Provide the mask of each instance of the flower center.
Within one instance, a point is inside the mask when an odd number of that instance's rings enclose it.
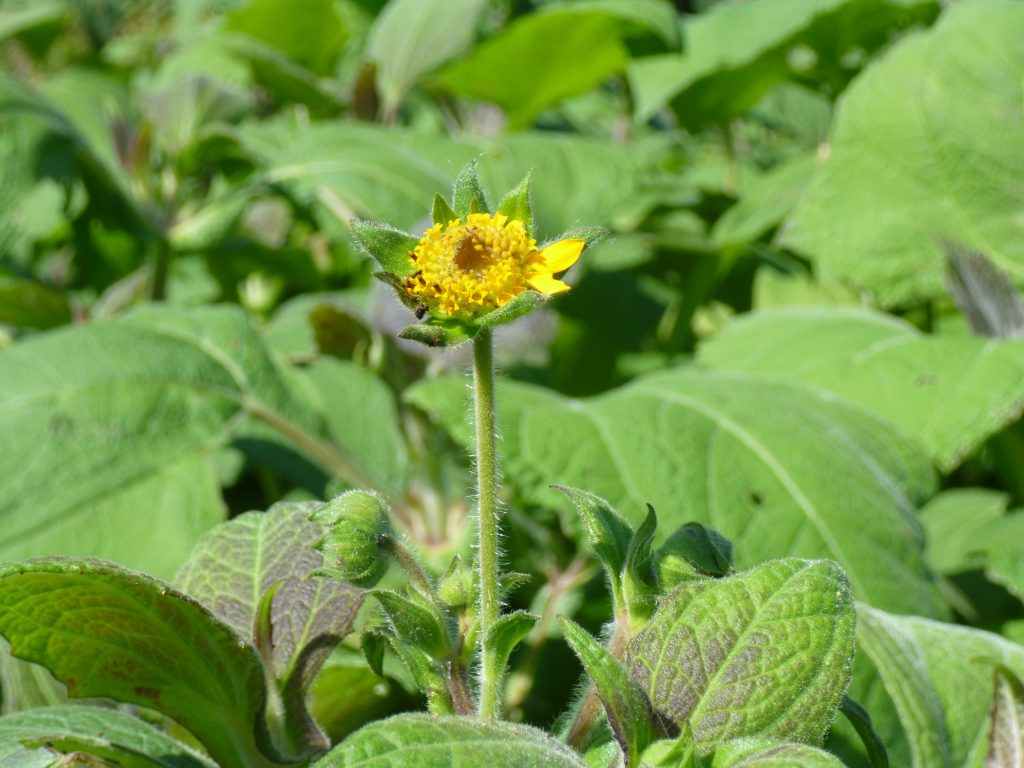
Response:
[[[522,222],[508,219],[500,214],[475,213],[467,215],[465,224],[460,220],[449,221],[446,226],[437,224],[425,232],[409,256],[417,271],[404,284],[409,295],[432,311],[448,316],[468,318],[500,307],[528,288],[527,281],[533,273],[539,255],[534,240],[529,237]]]

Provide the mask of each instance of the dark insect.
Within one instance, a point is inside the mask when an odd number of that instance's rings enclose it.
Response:
[[[418,320],[422,320],[428,310],[428,306],[424,303],[419,303],[415,309],[415,315]]]

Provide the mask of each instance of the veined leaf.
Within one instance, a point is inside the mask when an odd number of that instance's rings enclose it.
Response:
[[[726,579],[684,583],[663,600],[649,624],[630,644],[629,663],[634,675],[649,694],[655,713],[669,722],[690,724],[698,750],[705,751],[728,739],[756,736],[812,742],[820,741],[829,726],[849,680],[854,652],[855,611],[849,586],[841,570],[832,562],[788,559],[770,562]]]
[[[980,765],[988,748],[988,714],[994,698],[994,667],[1002,666],[1019,676],[1024,674],[1024,648],[991,633],[914,617],[890,615],[861,604],[858,608],[858,644],[874,665],[898,715],[909,751],[913,768],[959,768],[965,765]]]
[[[765,739],[740,739],[722,745],[715,750],[709,768],[791,768],[796,765],[802,768],[844,768],[843,763],[834,756],[815,747],[805,744],[789,742],[775,742]]]
[[[118,765],[133,766],[144,760],[144,766],[158,766],[162,768],[216,768],[210,760],[145,722],[117,710],[82,705],[69,706],[44,707],[0,717],[0,759],[9,745],[24,743],[52,745],[59,752],[83,751],[96,756],[112,760]]]
[[[1024,113],[1021,109],[1021,73],[1024,69],[1024,5],[1007,0],[950,5],[934,29],[907,38],[863,73],[840,100],[828,154],[813,184],[788,225],[785,240],[792,247],[873,292],[880,304],[889,307],[945,296],[945,241],[983,251],[995,264],[1017,278],[1024,276],[1024,246],[1018,218],[1024,189]]]
[[[585,768],[585,764],[573,750],[536,728],[504,722],[484,721],[461,717],[406,714],[373,723],[356,732],[315,764],[314,768],[478,768],[482,764],[492,768]]]
[[[297,400],[243,312],[226,308],[191,310],[151,307],[111,320],[44,333],[0,352],[0,431],[7,449],[0,454],[0,557],[9,559],[54,553],[100,555],[170,577],[199,536],[224,515],[209,454],[227,442],[246,416],[253,414],[268,425],[265,434],[287,446],[296,434],[315,438],[307,444],[318,446],[319,420]]]
[[[519,384],[499,385],[497,399],[504,465],[513,486],[531,502],[557,508],[565,503],[549,487],[552,482],[586,488],[606,499],[635,525],[642,519],[648,502],[659,511],[662,537],[688,521],[699,521],[712,527],[734,542],[738,568],[785,555],[835,558],[845,569],[856,595],[899,610],[936,615],[945,610],[923,562],[921,534],[914,507],[934,492],[934,474],[919,449],[878,419],[811,390],[747,374],[711,373],[685,369],[644,377],[619,390],[587,400],[569,399],[540,388]],[[469,445],[465,386],[460,377],[421,383],[407,392],[409,401],[429,412],[461,442]]]
[[[943,471],[954,469],[977,445],[1024,412],[1024,341],[1006,341],[965,336],[947,337],[926,336],[901,320],[865,309],[821,309],[809,308],[755,313],[734,322],[700,349],[700,361],[714,368],[764,374],[812,386],[837,394],[894,423],[920,442]]]
[[[261,748],[268,744],[263,715],[265,701],[263,668],[254,649],[200,605],[155,579],[100,560],[56,558],[0,566],[0,634],[8,640],[15,656],[46,666],[75,697],[105,697],[154,709],[178,721],[202,742],[216,761],[227,768],[267,764]]]
[[[308,575],[325,564],[323,555],[312,547],[323,534],[322,526],[307,518],[320,504],[283,503],[264,512],[248,512],[214,529],[200,540],[176,578],[176,586],[209,608],[242,637],[256,644],[257,613],[262,597],[274,589],[270,610],[270,648],[268,669],[282,695],[289,728],[313,729],[305,713],[304,696],[332,649],[350,632],[363,597],[360,589],[332,579],[311,579]]]

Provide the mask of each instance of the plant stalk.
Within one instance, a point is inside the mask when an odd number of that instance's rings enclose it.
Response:
[[[500,717],[499,708],[502,669],[500,660],[486,639],[500,614],[499,581],[497,479],[495,420],[493,341],[491,330],[483,330],[474,341],[474,382],[477,486],[479,510],[478,521],[478,541],[481,662],[479,716],[488,719]]]

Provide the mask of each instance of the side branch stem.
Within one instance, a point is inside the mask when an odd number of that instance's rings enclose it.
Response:
[[[491,330],[483,330],[474,341],[474,376],[477,488],[479,508],[478,525],[478,550],[480,609],[481,683],[479,713],[482,718],[490,719],[500,716],[499,709],[502,666],[488,638],[491,630],[500,615],[499,586],[498,525],[493,343]]]

